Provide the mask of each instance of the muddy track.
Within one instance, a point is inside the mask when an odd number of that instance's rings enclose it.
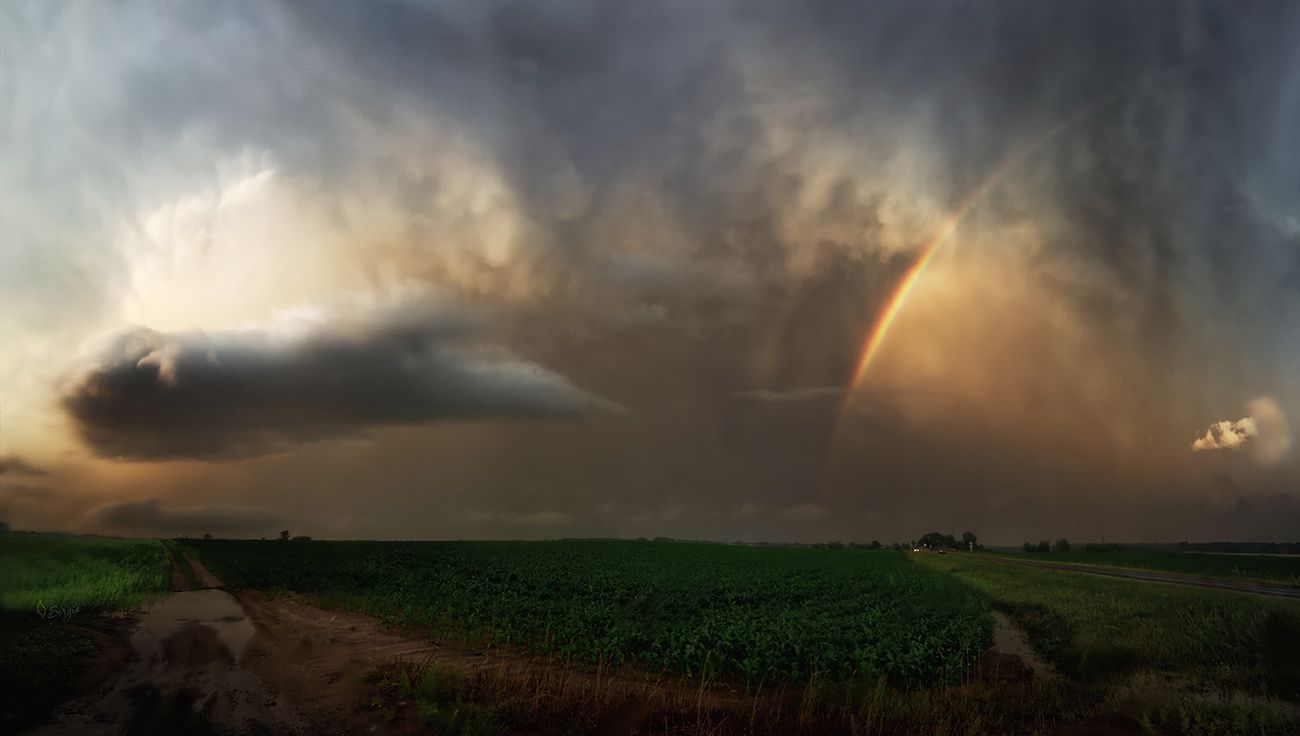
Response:
[[[1300,588],[1277,586],[1260,583],[1205,577],[1142,569],[1102,566],[1083,563],[1070,563],[1034,560],[1023,560],[980,554],[979,559],[1007,565],[1047,569],[1155,583],[1161,583],[1222,590],[1258,595],[1296,599],[1300,599]]]
[[[178,591],[146,606],[138,615],[130,635],[130,655],[115,677],[91,692],[62,705],[48,723],[29,732],[43,736],[66,736],[133,734],[278,734],[321,733],[307,728],[301,715],[244,663],[256,630],[241,604],[226,591],[218,589],[221,583],[201,566],[190,560],[202,588],[192,591],[173,556],[171,582]]]

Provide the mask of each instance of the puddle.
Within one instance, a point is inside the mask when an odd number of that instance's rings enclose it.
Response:
[[[57,712],[51,722],[29,733],[45,736],[118,736],[122,733],[193,734],[228,733],[302,733],[301,719],[289,705],[269,690],[256,674],[244,666],[243,658],[256,630],[239,601],[224,590],[206,589],[174,593],[142,610],[130,642],[136,656],[106,690],[69,702]]]
[[[234,662],[240,661],[255,631],[242,606],[235,598],[224,590],[207,589],[175,593],[145,608],[138,625],[131,638],[132,647],[142,660],[153,663],[160,663],[166,660],[164,646],[168,640],[197,626],[210,627],[215,633],[216,639]]]

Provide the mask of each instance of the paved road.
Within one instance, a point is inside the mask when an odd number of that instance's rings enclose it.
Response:
[[[1195,576],[1155,570],[1117,567],[1023,559],[1013,559],[1001,556],[981,555],[979,558],[998,563],[1026,567],[1035,567],[1143,581],[1217,589],[1283,598],[1300,599],[1300,588],[1219,578]]]

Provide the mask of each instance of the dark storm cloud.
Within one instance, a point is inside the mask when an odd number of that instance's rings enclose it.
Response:
[[[358,319],[333,317],[298,325],[291,322],[262,329],[162,334],[142,327],[117,336],[95,364],[77,377],[62,402],[91,449],[103,457],[147,459],[241,457],[274,451],[294,443],[353,434],[374,426],[488,418],[560,418],[621,410],[616,405],[580,390],[564,378],[497,348],[477,347],[466,342],[474,327],[462,314],[413,301],[373,311]]]
[[[9,455],[11,456],[0,456],[0,474],[27,476],[45,476],[49,475],[48,471],[32,464],[20,457]]]
[[[167,509],[161,508],[158,498],[139,501],[128,501],[107,503],[95,507],[86,512],[86,520],[101,527],[122,531],[140,533],[230,533],[263,531],[284,523],[283,517],[263,507],[223,504]]]

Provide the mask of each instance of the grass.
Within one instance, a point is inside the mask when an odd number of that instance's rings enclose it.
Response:
[[[1112,579],[1062,571],[1016,567],[967,555],[915,555],[917,563],[930,569],[948,571],[986,593],[995,607],[1005,611],[1027,632],[1037,651],[1074,681],[1138,693],[1138,699],[1150,699],[1143,712],[1148,725],[1177,733],[1273,733],[1296,727],[1294,707],[1281,701],[1300,701],[1300,603],[1232,592]]]
[[[1187,574],[1300,585],[1300,554],[1295,556],[1183,552],[1148,549],[1109,549],[1095,551],[1079,550],[1063,553],[1011,553],[1015,557],[1061,562],[1082,563],[1159,570]]]
[[[48,611],[61,612],[76,609],[78,613],[92,613],[130,608],[168,589],[168,560],[163,546],[157,540],[133,540],[22,533],[11,533],[0,537],[0,611],[31,613],[42,607]]]
[[[770,687],[743,699],[720,697],[712,691],[629,677],[596,678],[577,676],[573,670],[549,659],[510,668],[449,662],[389,663],[370,675],[377,691],[369,706],[385,715],[403,732],[432,726],[437,733],[470,736],[510,733],[561,734],[708,734],[715,736],[814,734],[821,736],[980,736],[988,734],[1054,734],[1065,726],[1088,720],[1112,706],[1098,687],[1084,690],[1067,682],[1001,682],[918,689],[895,689],[882,680],[847,685],[813,680],[798,686]]]
[[[935,570],[947,570],[988,594],[995,606],[1008,612],[1028,631],[1038,651],[1065,672],[1084,679],[1103,680],[1141,670],[1155,670],[1264,694],[1300,695],[1300,603],[1240,593],[1104,578],[1069,572],[1018,567],[960,555],[941,556],[916,554],[917,563]]]
[[[0,664],[0,733],[11,733],[26,725],[39,722],[76,684],[103,663],[96,662],[109,648],[121,647],[122,627],[103,614],[136,606],[167,589],[168,562],[163,547],[157,541],[108,539],[19,533],[0,536]]]
[[[552,542],[306,542],[198,540],[188,542],[225,581],[261,588],[294,590],[419,626],[436,626],[483,637],[489,645],[614,667],[629,664],[654,672],[727,678],[751,685],[819,677],[873,681],[882,676],[907,686],[958,680],[982,654],[992,628],[986,600],[958,580],[911,565],[902,553],[880,550],[782,549],[713,544],[579,540]]]

